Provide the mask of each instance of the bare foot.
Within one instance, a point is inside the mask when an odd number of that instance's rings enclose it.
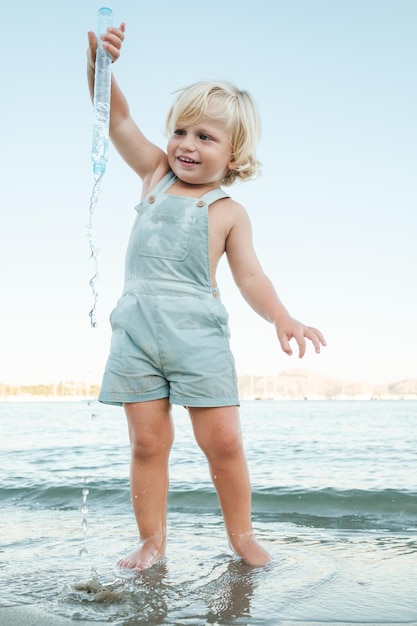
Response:
[[[148,569],[163,559],[165,554],[165,542],[160,536],[156,537],[153,536],[141,541],[137,549],[135,550],[126,557],[120,560],[117,564],[119,567],[131,569],[138,571],[142,571]]]
[[[266,565],[271,562],[272,558],[270,554],[260,545],[251,532],[230,536],[230,545],[234,552],[244,560],[246,564],[255,567],[261,567]]]

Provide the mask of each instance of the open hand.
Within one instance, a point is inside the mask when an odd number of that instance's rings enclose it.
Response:
[[[290,343],[291,339],[295,339],[299,348],[299,358],[303,357],[306,351],[306,338],[314,344],[315,352],[319,354],[322,346],[327,346],[326,341],[322,333],[317,329],[310,326],[306,326],[300,322],[289,316],[276,325],[277,334],[282,350],[287,354],[291,356],[293,353]]]

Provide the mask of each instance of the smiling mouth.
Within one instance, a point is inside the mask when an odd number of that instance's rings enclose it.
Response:
[[[179,161],[185,164],[198,164],[199,162],[187,157],[181,156],[177,158]]]

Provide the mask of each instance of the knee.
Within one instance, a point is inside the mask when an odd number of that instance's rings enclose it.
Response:
[[[154,433],[142,433],[139,435],[131,435],[130,440],[132,455],[135,459],[144,461],[153,459],[157,457],[168,457],[172,446],[172,438],[165,436],[161,436]]]
[[[220,462],[234,459],[242,454],[243,452],[242,440],[240,435],[236,433],[223,433],[221,436],[213,437],[209,440],[201,443],[200,446],[205,454],[210,460]]]

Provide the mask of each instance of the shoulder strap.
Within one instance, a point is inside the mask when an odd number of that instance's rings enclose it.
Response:
[[[223,189],[220,188],[209,191],[200,198],[208,205],[209,205],[219,199],[223,198],[230,197]]]
[[[163,193],[174,183],[177,178],[175,174],[170,170],[155,186],[151,191],[150,194],[154,195],[155,194]]]

